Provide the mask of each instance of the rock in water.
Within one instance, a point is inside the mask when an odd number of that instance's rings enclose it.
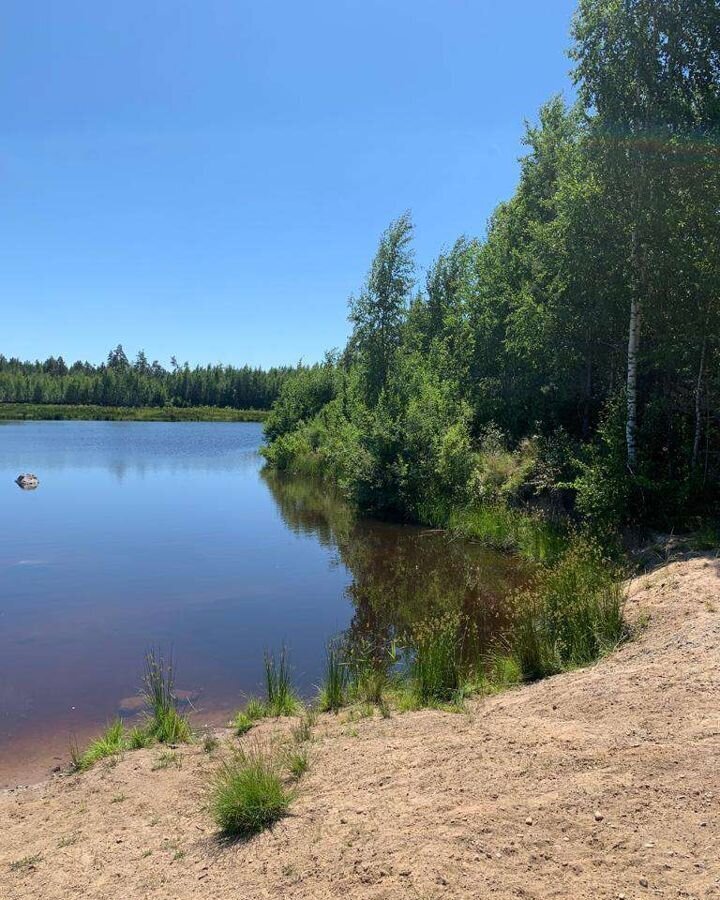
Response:
[[[16,482],[20,488],[27,490],[38,488],[39,480],[36,474],[26,473],[20,475],[16,478]]]

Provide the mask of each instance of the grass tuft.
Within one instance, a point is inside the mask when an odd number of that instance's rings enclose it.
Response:
[[[210,810],[214,820],[223,835],[227,837],[247,837],[260,832],[269,827],[287,814],[294,792],[285,787],[277,761],[271,754],[258,748],[248,751],[238,752],[234,758],[223,763],[214,774],[210,791]]]
[[[127,746],[125,738],[123,722],[118,718],[106,727],[105,731],[98,738],[91,742],[85,750],[81,751],[74,739],[71,743],[70,751],[71,755],[71,771],[76,772],[83,772],[102,759],[119,755]]]
[[[265,652],[264,659],[267,699],[265,715],[275,717],[296,715],[300,710],[301,704],[292,685],[289,665],[287,648],[283,644],[278,661],[273,653]]]
[[[150,716],[146,728],[149,735],[156,741],[169,744],[186,743],[191,740],[192,733],[188,718],[179,712],[174,691],[174,669],[172,657],[166,660],[159,650],[151,649],[146,654],[143,681],[143,695],[150,709]]]
[[[321,711],[337,713],[347,702],[348,673],[348,667],[341,649],[337,642],[332,641],[326,647],[325,678],[319,696],[319,706]]]
[[[411,632],[410,647],[412,654],[411,670],[420,705],[452,702],[461,687],[461,676],[459,659],[461,644],[459,616],[452,614],[446,614],[438,618],[421,623]]]
[[[577,538],[557,564],[541,576],[534,586],[519,595],[516,604],[516,615],[511,638],[514,656],[525,680],[536,680],[563,670],[592,663],[618,645],[627,635],[623,612],[623,598],[619,571],[593,543],[584,538]]]
[[[294,748],[288,751],[286,755],[286,762],[287,768],[293,778],[297,781],[306,773],[309,767],[309,754],[307,748],[303,746]]]

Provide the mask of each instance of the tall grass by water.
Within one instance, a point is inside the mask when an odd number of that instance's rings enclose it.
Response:
[[[506,552],[516,552],[525,558],[543,564],[551,564],[558,560],[568,545],[568,538],[557,525],[540,514],[523,511],[499,503],[476,505],[452,511],[447,519],[449,530],[471,540],[475,540],[489,547]]]
[[[179,712],[174,689],[175,681],[174,665],[172,655],[166,659],[159,649],[151,649],[146,653],[142,696],[144,697],[149,708],[149,716],[146,726],[147,732],[160,743],[182,743],[190,740],[191,730],[188,718]]]
[[[346,704],[349,670],[342,652],[342,647],[335,641],[331,641],[326,647],[325,674],[324,681],[321,687],[319,697],[319,706],[322,712],[337,712]]]
[[[292,683],[287,648],[283,645],[277,659],[273,653],[266,651],[264,657],[265,678],[267,699],[266,714],[272,716],[292,716],[300,710],[301,704]]]
[[[186,743],[192,740],[192,730],[188,718],[179,711],[174,691],[174,667],[171,655],[167,660],[160,650],[151,649],[146,653],[141,693],[147,705],[144,721],[128,730],[122,720],[118,718],[108,725],[102,734],[81,751],[75,739],[70,741],[71,771],[80,772],[85,771],[104,758],[116,757],[124,751],[144,748],[156,743],[171,744]]]
[[[576,539],[556,566],[541,575],[535,584],[516,598],[516,615],[510,638],[510,645],[525,680],[534,680],[595,661],[620,643],[627,634],[623,611],[623,595],[618,568],[592,543],[584,539]]]

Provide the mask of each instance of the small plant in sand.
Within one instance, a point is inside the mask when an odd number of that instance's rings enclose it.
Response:
[[[288,750],[286,754],[286,766],[291,776],[297,781],[306,773],[309,767],[309,756],[308,749],[304,746],[299,746]]]
[[[209,809],[222,835],[228,837],[246,837],[257,833],[269,827],[287,814],[295,793],[284,785],[279,761],[272,752],[256,746],[247,750],[238,751],[231,759],[223,762],[213,775],[210,787]]]

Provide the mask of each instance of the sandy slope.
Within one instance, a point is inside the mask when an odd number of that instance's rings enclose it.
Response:
[[[217,763],[197,746],[182,750],[182,767],[152,771],[158,749],[129,753],[116,765],[0,795],[0,898],[19,898],[332,898],[563,898],[720,897],[720,564],[707,558],[673,563],[630,585],[629,615],[650,614],[649,624],[639,638],[597,666],[476,703],[466,715],[425,712],[350,723],[329,717],[319,723],[309,771],[291,817],[249,843],[220,847],[202,807],[205,774]],[[13,869],[12,862],[38,854],[39,860]]]

